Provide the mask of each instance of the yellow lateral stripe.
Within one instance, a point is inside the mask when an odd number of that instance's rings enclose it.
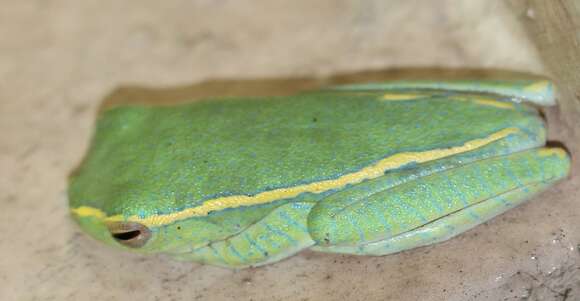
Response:
[[[473,100],[474,102],[484,105],[493,106],[498,108],[507,109],[514,109],[514,104],[510,102],[497,101],[497,100],[489,98],[478,97]]]
[[[456,96],[450,96],[449,99],[457,100],[462,101],[472,101],[476,103],[488,106],[492,106],[497,108],[506,109],[514,109],[514,103],[503,101],[499,101],[495,99],[478,96],[463,96],[460,95]]]
[[[510,102],[501,101],[491,98],[484,97],[473,95],[465,96],[467,95],[453,95],[447,97],[448,99],[462,101],[472,101],[476,103],[488,106],[491,106],[503,109],[514,109],[514,104]],[[418,99],[422,99],[428,100],[424,94],[416,94],[394,93],[390,93],[386,94],[383,94],[381,98],[382,100],[393,101],[401,101]]]
[[[382,100],[396,101],[399,100],[407,100],[423,98],[426,96],[423,94],[416,94],[396,93],[387,93],[389,94],[385,94],[382,96]]]
[[[551,82],[547,80],[539,80],[525,87],[524,90],[528,92],[539,93],[545,93],[549,88],[551,84]]]
[[[75,214],[85,217],[92,216],[105,221],[125,221],[138,222],[146,226],[163,226],[181,220],[196,216],[206,216],[209,212],[245,206],[264,204],[279,200],[295,197],[302,193],[319,193],[343,187],[350,184],[354,184],[383,175],[386,171],[400,167],[411,162],[422,163],[477,149],[512,134],[519,132],[518,128],[506,128],[484,138],[471,140],[460,146],[419,152],[409,152],[396,154],[381,160],[374,164],[352,173],[344,175],[336,179],[317,182],[293,187],[276,189],[259,193],[253,196],[241,195],[222,197],[206,201],[199,206],[185,209],[178,212],[161,215],[154,215],[142,218],[136,215],[125,218],[121,215],[106,217],[104,212],[96,208],[82,206],[72,210]]]
[[[85,206],[80,206],[80,207],[72,209],[71,210],[72,212],[81,217],[88,217],[92,216],[98,218],[98,219],[102,219],[106,218],[106,214],[102,211],[99,209],[91,207]]]
[[[555,155],[561,158],[564,158],[568,156],[565,150],[560,148],[541,148],[538,152],[539,155],[545,157]]]

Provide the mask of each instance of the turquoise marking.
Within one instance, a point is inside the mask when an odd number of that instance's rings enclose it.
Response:
[[[268,249],[280,249],[280,244],[274,240],[273,240],[268,236],[270,235],[262,235],[257,238],[263,240],[265,244],[269,245]]]
[[[466,196],[462,189],[457,189],[457,187],[456,186],[455,192],[457,196],[460,200],[461,202],[464,206],[463,210],[462,208],[461,210],[469,214],[470,217],[476,221],[480,220],[481,218],[474,212],[473,211],[471,205],[468,201]],[[465,187],[469,185],[465,185],[466,178],[464,178],[459,181],[463,181],[463,186],[461,187]]]
[[[278,236],[283,237],[291,244],[294,246],[296,246],[298,242],[286,233],[266,223],[264,223],[264,226],[268,231],[273,233]]]
[[[541,179],[546,179],[545,172],[545,165],[544,167],[545,161],[543,160],[539,160],[538,166],[539,164],[539,170]]]
[[[229,245],[229,249],[231,252],[232,253],[243,262],[247,262],[247,258],[246,258],[239,253],[237,249],[235,249],[234,245],[230,243]]]
[[[409,204],[404,200],[402,200],[398,197],[397,197],[395,198],[394,198],[397,202],[406,212],[410,212],[414,214],[422,223],[427,223],[428,221],[428,219],[424,216],[422,214],[418,209]]]
[[[337,234],[338,230],[337,222],[336,219],[331,219],[329,225],[328,223],[328,228],[326,230],[334,236]]]
[[[207,246],[212,252],[214,255],[220,262],[226,263],[229,261],[226,261],[224,257],[215,249],[213,245],[212,246],[211,244]]]
[[[268,252],[262,247],[253,239],[246,233],[244,233],[244,237],[250,245],[256,249],[261,254],[265,256],[267,256]]]
[[[440,214],[444,212],[443,208],[440,205],[438,201],[439,201],[439,198],[435,197],[433,193],[433,189],[429,189],[429,196],[428,196],[430,204],[435,208],[438,213],[440,213]]]
[[[507,159],[505,159],[501,161],[505,171],[506,175],[515,183],[516,183],[516,187],[519,188],[523,189],[524,193],[527,193],[528,191],[528,187],[522,183],[518,176],[514,174],[510,168],[505,167],[507,165],[511,165],[511,162]]]
[[[386,218],[376,205],[377,204],[373,204],[374,210],[372,210],[373,215],[377,218],[388,234],[388,236],[391,236],[392,234],[392,227],[388,222]]]
[[[403,218],[396,218],[396,211],[395,208],[397,207],[392,204],[385,202],[380,204],[384,207],[384,212],[385,212],[389,214],[389,218],[387,218],[397,224],[399,229],[404,228],[409,228],[409,225],[407,219]]]
[[[448,191],[454,191],[456,190],[455,185],[448,176],[447,178],[446,176],[446,182],[448,187]],[[446,198],[447,199],[447,203],[448,209],[453,207],[454,205],[453,203],[454,201],[451,195]]]
[[[358,232],[360,242],[361,241],[366,241],[364,232],[360,226],[359,223],[359,221],[354,219],[355,218],[351,215],[349,215],[345,218],[348,219],[354,229]]]
[[[480,182],[486,185],[485,188],[486,190],[490,191],[493,189],[490,185],[490,182],[486,180],[485,179],[481,171],[480,167],[476,165],[475,167],[477,168],[477,173],[480,178]],[[499,195],[494,198],[491,199],[501,203],[506,207],[510,207],[511,203],[505,199],[506,198],[500,195]],[[493,165],[490,167],[493,168],[492,172],[490,173],[494,174],[498,174],[499,172],[497,166]]]
[[[304,209],[308,210],[312,208],[312,206],[311,204],[307,204],[298,202],[294,203],[292,203],[291,207],[294,209],[304,210]]]
[[[282,211],[277,214],[284,220],[286,221],[288,225],[291,225],[296,228],[302,231],[303,232],[308,233],[308,230],[306,226],[301,224],[297,222],[289,216],[286,212]]]

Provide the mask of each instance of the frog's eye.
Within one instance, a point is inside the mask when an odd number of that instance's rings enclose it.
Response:
[[[134,248],[139,248],[145,245],[151,236],[151,231],[145,226],[139,223],[133,222],[112,222],[107,224],[107,227],[112,237],[119,243],[127,247]]]

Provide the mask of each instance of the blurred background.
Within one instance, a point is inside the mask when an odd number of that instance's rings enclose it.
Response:
[[[256,269],[234,271],[188,263],[175,262],[162,256],[148,257],[113,250],[87,238],[69,218],[66,197],[66,178],[85,153],[95,117],[103,101],[121,87],[177,90],[212,79],[269,79],[310,78],[309,88],[319,79],[339,74],[407,68],[498,69],[552,76],[560,86],[560,107],[546,110],[551,139],[565,143],[573,156],[579,152],[580,110],[578,32],[580,7],[572,1],[422,1],[350,0],[238,1],[226,0],[114,1],[110,0],[64,1],[20,1],[0,0],[0,205],[0,300],[11,300],[479,300],[580,300],[580,216],[579,187],[576,162],[570,179],[528,203],[450,241],[386,257],[357,257],[306,252],[277,264]]]

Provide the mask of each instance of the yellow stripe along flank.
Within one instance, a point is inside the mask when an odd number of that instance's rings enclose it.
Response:
[[[529,85],[524,88],[524,90],[529,92],[541,94],[546,93],[548,92],[552,85],[551,81],[545,80],[538,80]]]
[[[490,97],[486,97],[478,95],[473,95],[459,94],[457,95],[447,96],[447,99],[462,101],[471,101],[475,103],[487,106],[490,106],[502,109],[515,109],[513,102],[501,101],[497,100]],[[382,95],[381,100],[386,101],[403,101],[410,100],[423,99],[427,101],[430,99],[427,97],[433,94],[407,93],[388,93]]]
[[[317,182],[293,187],[276,189],[259,193],[253,196],[240,195],[223,197],[208,200],[199,206],[185,209],[181,211],[162,215],[154,215],[142,218],[136,215],[130,216],[126,218],[122,215],[107,216],[101,209],[84,206],[72,209],[72,212],[81,217],[93,217],[105,221],[125,221],[138,222],[146,226],[163,226],[181,220],[196,216],[206,216],[209,212],[239,207],[269,203],[278,200],[292,198],[306,192],[319,193],[343,187],[349,184],[354,184],[381,176],[388,170],[397,168],[411,162],[421,163],[442,158],[476,149],[520,131],[516,128],[506,128],[484,138],[471,140],[460,146],[441,149],[437,149],[420,152],[409,152],[396,154],[381,160],[356,172],[344,175],[336,179]]]

